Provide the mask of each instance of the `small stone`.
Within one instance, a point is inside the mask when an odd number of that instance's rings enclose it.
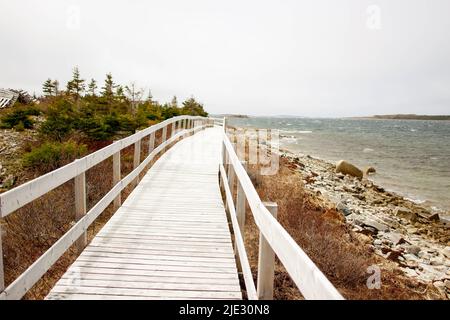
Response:
[[[449,289],[450,291],[450,280],[446,279],[444,282],[444,284],[448,291]]]
[[[430,260],[430,264],[436,266],[444,265],[443,264],[444,262],[442,258],[438,257],[434,257],[436,258],[431,258]]]
[[[390,251],[387,255],[387,258],[390,260],[394,261],[398,261],[400,256],[401,256],[401,252],[399,251],[395,251],[394,250]]]
[[[416,234],[418,233],[418,229],[413,227],[414,228],[407,228],[407,233],[412,234]]]
[[[416,256],[418,255],[421,249],[419,246],[413,245],[409,245],[411,246],[406,247],[406,252],[412,254]]]
[[[412,277],[417,277],[418,274],[417,273],[414,269],[408,268],[404,268],[403,270],[407,276]]]
[[[383,243],[382,242],[380,239],[376,239],[375,241],[374,239],[374,245],[379,246]]]
[[[445,297],[446,296],[445,289],[445,285],[443,281],[435,281],[433,284],[438,290],[441,295]]]
[[[442,251],[442,253],[445,257],[450,258],[450,246],[446,246]]]
[[[401,234],[397,233],[387,233],[386,236],[386,238],[390,240],[394,245],[400,244],[405,242],[405,241]]]

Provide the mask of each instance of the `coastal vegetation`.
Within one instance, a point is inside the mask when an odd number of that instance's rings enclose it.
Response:
[[[419,216],[413,225],[419,230],[413,236],[392,222],[388,227],[392,231],[380,232],[372,227],[382,225],[368,222],[362,229],[347,218],[352,215],[364,219],[365,213],[352,213],[354,209],[333,203],[326,199],[324,190],[314,189],[315,181],[329,183],[332,188],[339,188],[343,184],[349,188],[351,184],[336,181],[326,176],[336,177],[342,175],[334,172],[334,168],[314,159],[282,154],[279,159],[280,167],[275,175],[261,175],[261,166],[256,164],[248,166],[248,173],[261,199],[277,202],[278,208],[278,220],[300,246],[346,299],[446,299],[445,285],[439,270],[445,270],[445,266],[437,264],[437,255],[449,240],[445,227],[438,222]],[[276,299],[302,299],[301,295],[281,263],[278,260],[275,269],[275,287],[274,295]],[[245,235],[247,252],[255,279],[257,274],[259,233],[249,207],[247,208]],[[364,191],[364,196],[376,202],[385,197],[391,202],[398,202],[404,211],[419,212],[420,208],[395,195],[387,196],[387,193],[374,186]],[[367,284],[370,272],[375,265],[381,271],[381,287],[372,290]],[[424,254],[432,258],[432,266],[427,265],[421,269],[421,258]],[[418,246],[413,239],[423,231],[422,241]],[[416,270],[417,273],[405,274],[402,268]],[[348,189],[353,198],[354,190]],[[357,183],[358,179],[347,178]],[[362,211],[363,206],[359,205],[357,209]],[[406,220],[400,220],[407,226]],[[415,254],[410,253],[417,248]],[[388,205],[379,204],[384,207]]]
[[[95,79],[91,79],[88,84],[81,76],[79,69],[75,67],[72,74],[72,78],[67,82],[65,90],[59,88],[59,81],[48,78],[43,84],[43,91],[44,95],[33,102],[26,104],[17,103],[10,108],[3,110],[0,116],[0,128],[21,131],[33,129],[39,133],[34,141],[27,146],[28,152],[24,153],[22,157],[23,167],[36,169],[41,173],[52,170],[81,156],[87,152],[91,152],[113,141],[156,123],[175,116],[184,115],[206,116],[203,106],[192,97],[179,104],[175,95],[169,103],[160,103],[154,100],[150,91],[144,99],[144,90],[133,83],[126,85],[122,85],[115,82],[111,74],[106,75],[103,86],[99,88]],[[55,155],[62,152],[61,156]]]
[[[82,78],[78,68],[74,68],[72,78],[62,89],[58,80],[48,79],[43,84],[43,96],[26,102],[20,100],[10,107],[0,110],[0,192],[6,191],[105,146],[134,132],[169,118],[181,115],[207,116],[202,104],[192,97],[180,103],[176,97],[166,104],[156,101],[149,91],[144,98],[144,90],[133,83],[126,85],[117,84],[111,74],[106,75],[103,86],[93,79],[87,81]],[[5,275],[5,284],[9,284],[21,274],[54,243],[73,226],[75,219],[75,206],[73,196],[74,182],[71,180],[13,213],[0,221],[3,234],[2,240]],[[107,159],[86,171],[87,201],[88,210],[100,200],[110,189],[113,182],[112,171],[112,159]],[[43,299],[56,282],[78,255],[75,248],[70,248],[36,285],[26,294],[25,299]],[[111,204],[87,230],[89,242],[115,212]],[[123,177],[132,172],[133,164],[134,145],[121,150],[121,173]],[[148,154],[148,140],[142,142],[141,153],[142,158]],[[162,143],[162,135],[159,129],[155,135],[155,147]],[[134,187],[129,186],[122,191],[122,199],[125,200]],[[170,126],[166,134],[171,134]]]

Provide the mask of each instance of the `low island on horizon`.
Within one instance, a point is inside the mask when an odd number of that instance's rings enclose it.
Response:
[[[449,121],[450,119],[450,115],[427,115],[407,114],[394,114],[390,115],[376,115],[364,117],[352,117],[350,118],[357,119],[371,119],[380,120],[378,119],[387,120],[442,120]]]

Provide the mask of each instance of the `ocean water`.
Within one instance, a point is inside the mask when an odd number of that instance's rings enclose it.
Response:
[[[348,160],[362,169],[367,166],[374,166],[378,172],[369,178],[374,182],[405,197],[438,211],[450,212],[450,121],[383,120],[361,119],[331,119],[250,117],[252,118],[230,118],[229,123],[234,126],[247,127],[280,129],[280,147],[296,153],[307,154],[314,157],[334,162],[343,159]]]

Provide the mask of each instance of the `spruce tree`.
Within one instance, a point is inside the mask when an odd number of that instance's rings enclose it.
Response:
[[[103,87],[102,88],[102,96],[104,97],[109,101],[107,102],[112,102],[112,101],[114,97],[114,91],[117,86],[116,84],[115,86],[111,73],[108,73],[106,76],[105,83]],[[122,95],[123,93],[123,88],[122,90]]]
[[[172,99],[171,104],[172,107],[177,108],[178,106],[177,98],[175,95]]]
[[[117,85],[117,87],[115,95],[118,100],[118,101],[123,102],[127,99],[126,98],[125,92],[123,86],[119,85]]]
[[[49,78],[44,82],[43,87],[43,91],[46,97],[47,96],[51,96],[53,94],[54,88],[52,80]]]
[[[202,104],[197,102],[193,96],[182,103],[183,106],[181,111],[184,114],[192,115],[197,116],[208,116],[208,113],[204,111],[204,108]]]
[[[85,89],[85,80],[80,78],[80,73],[78,67],[73,68],[72,81],[71,79],[67,84],[67,91],[69,94],[73,94],[75,97],[77,101],[81,94]]]
[[[58,80],[54,80],[52,83],[53,88],[53,92],[56,97],[59,93],[59,84]]]
[[[96,94],[95,95],[95,91],[97,88],[97,84],[95,80],[93,79],[92,78],[88,86],[88,91],[91,96],[95,96]]]
[[[153,103],[153,96],[150,89],[148,91],[147,101],[151,103]]]

